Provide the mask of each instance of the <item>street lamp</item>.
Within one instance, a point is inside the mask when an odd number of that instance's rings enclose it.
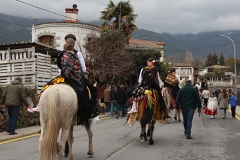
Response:
[[[235,87],[235,92],[237,98],[237,78],[236,65],[236,57],[235,48],[235,44],[233,40],[229,37],[225,35],[214,35],[220,37],[225,37],[229,39],[233,44],[234,50],[234,65],[235,75],[234,79]]]

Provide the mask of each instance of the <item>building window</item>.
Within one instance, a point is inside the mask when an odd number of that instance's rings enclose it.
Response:
[[[38,42],[45,45],[50,46],[54,46],[54,37],[53,36],[45,35],[47,36],[42,36],[38,38]]]

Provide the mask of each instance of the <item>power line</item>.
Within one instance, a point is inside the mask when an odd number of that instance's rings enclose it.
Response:
[[[25,4],[38,9],[48,12],[53,14],[67,18],[75,20],[82,22],[84,22],[77,19],[63,15],[55,12],[50,11],[46,9],[39,7],[36,6],[22,1],[20,0],[15,0],[21,3]]]

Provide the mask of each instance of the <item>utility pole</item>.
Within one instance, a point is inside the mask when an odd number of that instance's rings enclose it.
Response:
[[[118,21],[119,31],[121,28],[121,0],[119,4],[120,4],[120,12],[118,17]]]

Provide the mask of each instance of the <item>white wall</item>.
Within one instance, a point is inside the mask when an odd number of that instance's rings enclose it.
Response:
[[[63,46],[65,41],[64,38],[67,34],[73,34],[76,36],[77,40],[76,45],[75,43],[75,48],[80,51],[80,47],[81,49],[83,54],[85,55],[85,48],[82,46],[85,44],[87,35],[91,33],[93,34],[100,35],[100,29],[96,27],[85,24],[80,24],[59,23],[55,24],[45,24],[34,26],[33,25],[32,32],[32,42],[38,42],[38,37],[45,35],[50,35],[55,37],[55,48],[59,50],[63,50]]]

